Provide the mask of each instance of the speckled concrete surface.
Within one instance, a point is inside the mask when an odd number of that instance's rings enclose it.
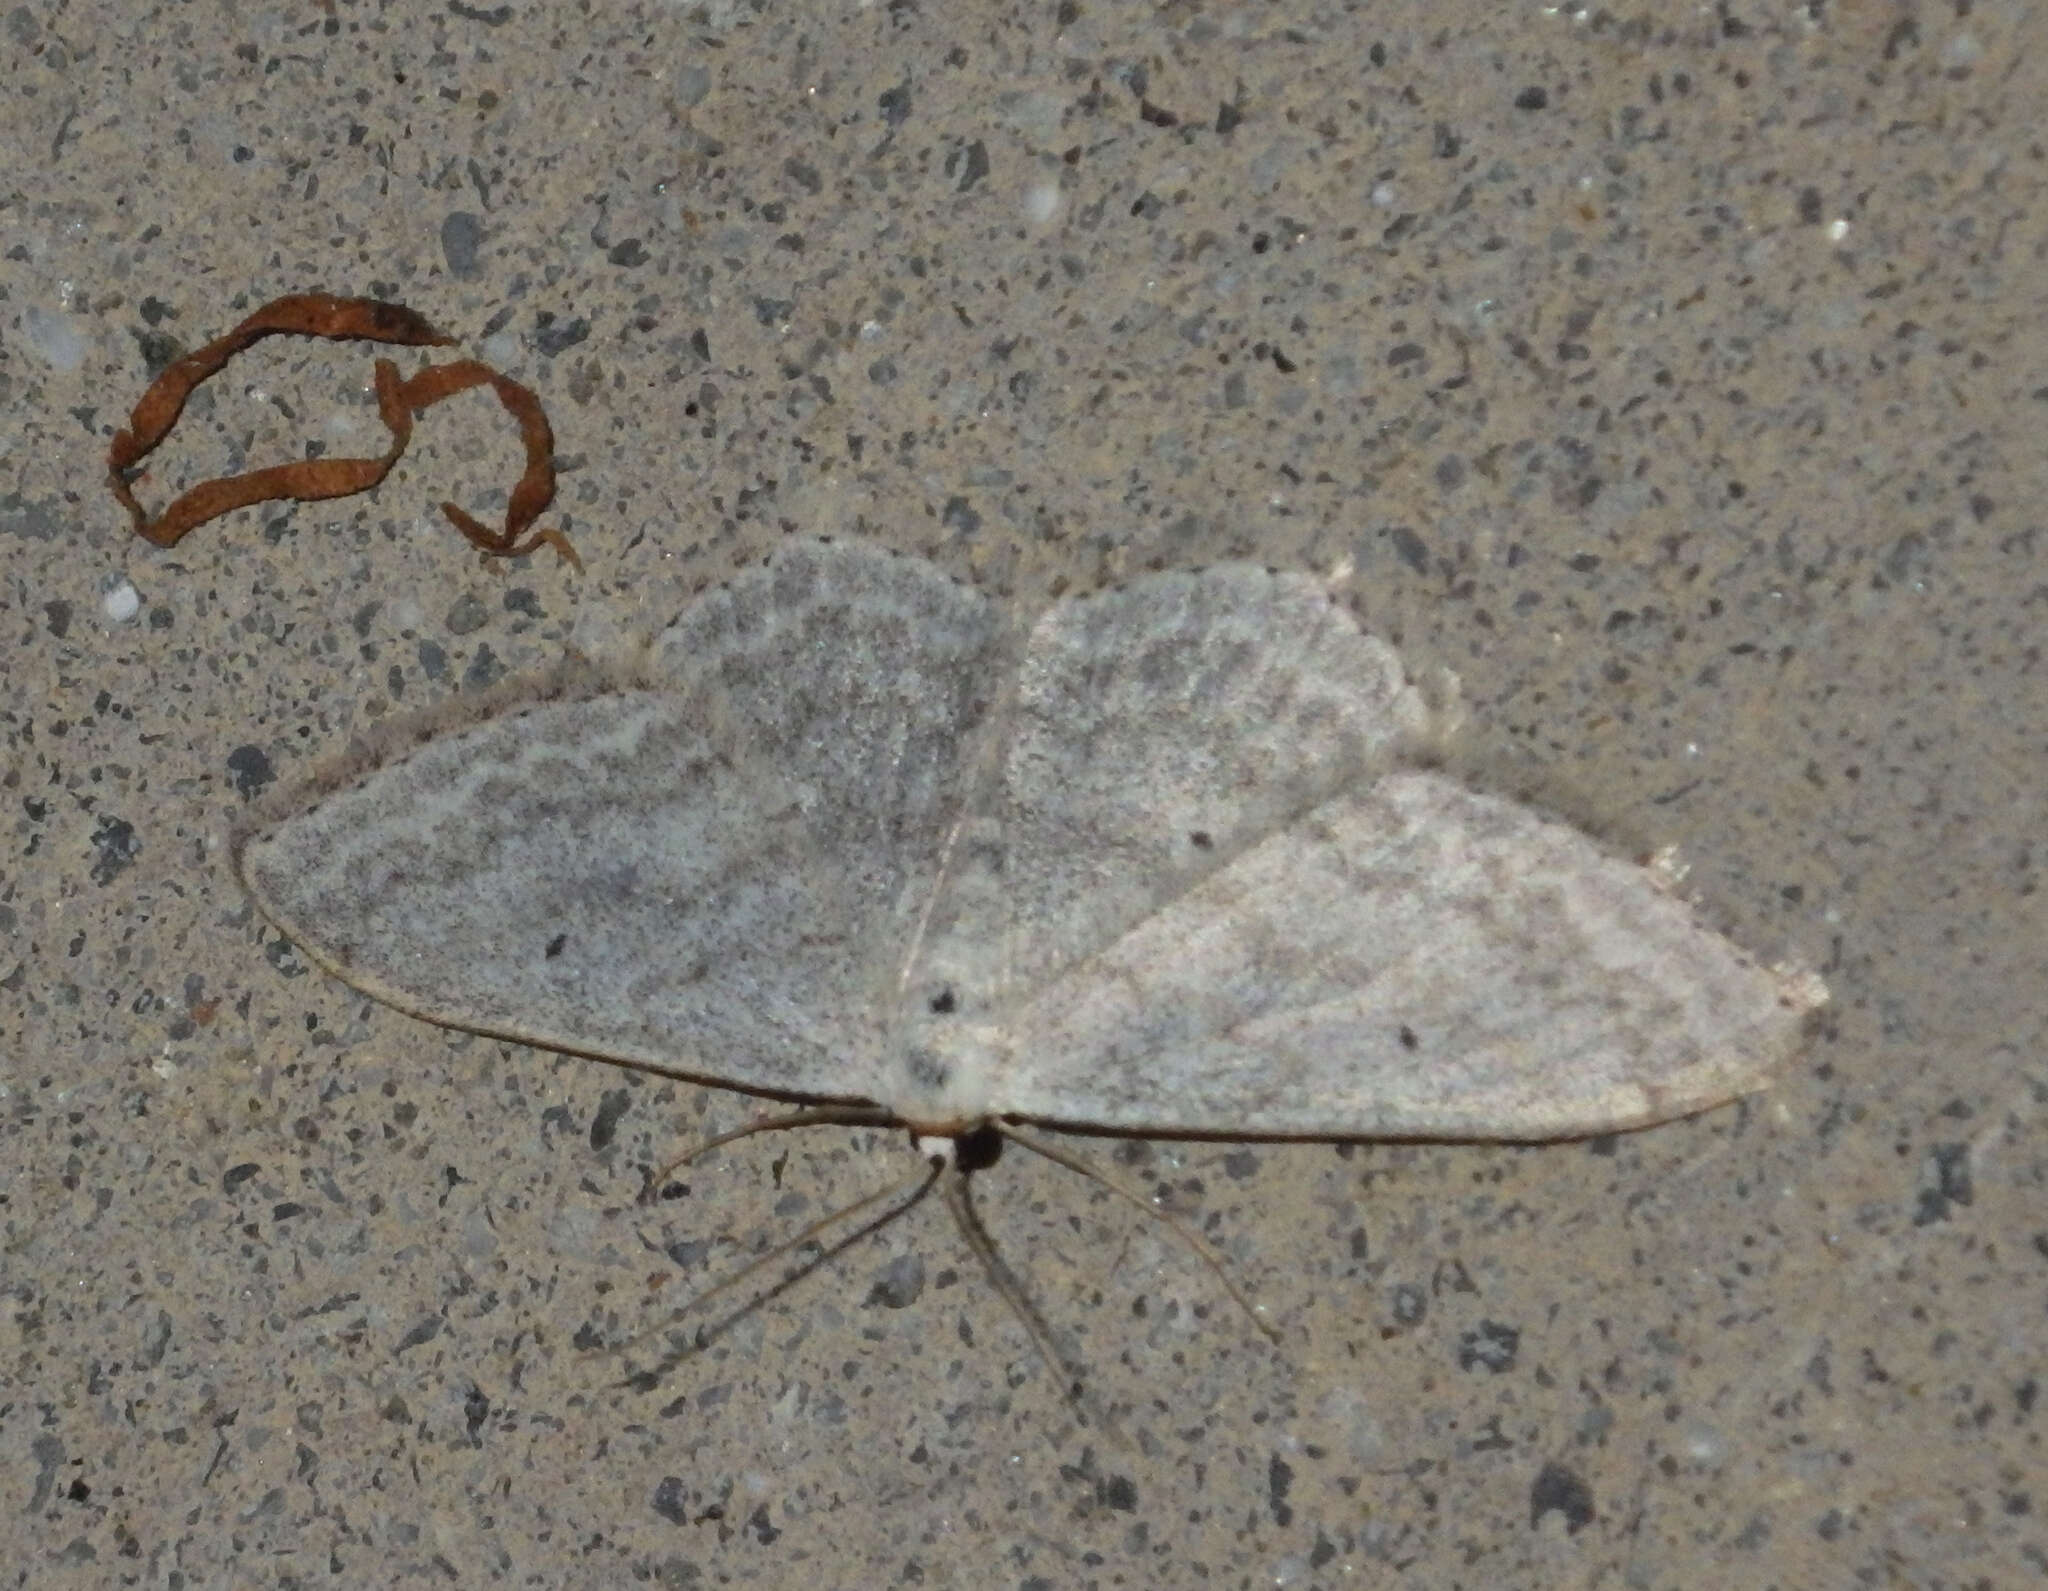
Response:
[[[136,8],[25,3],[0,20],[0,597],[6,853],[0,864],[0,1576],[18,1585],[1329,1586],[1911,1586],[2027,1585],[2048,1578],[2048,1236],[2042,952],[2045,280],[2042,14],[2031,5],[1687,7],[1670,23],[1473,4],[1336,8],[1052,6]],[[725,1155],[657,1210],[635,1207],[644,1169],[747,1113],[741,1098],[422,1027],[309,972],[239,898],[220,845],[239,808],[378,718],[552,659],[587,629],[639,624],[787,529],[867,534],[974,573],[1085,585],[1140,567],[1245,554],[1352,575],[1369,622],[1466,681],[1477,758],[1504,760],[1566,810],[1633,839],[1682,844],[1700,897],[1746,943],[1820,964],[1838,995],[1830,1031],[1771,1095],[1649,1134],[1550,1148],[1129,1143],[1115,1157],[1199,1218],[1286,1336],[1269,1350],[1188,1256],[1100,1192],[1011,1154],[980,1183],[1000,1243],[1083,1354],[1128,1443],[1084,1429],[935,1208],[765,1304],[651,1395],[624,1391],[594,1342],[645,1328],[748,1245],[908,1168],[894,1136],[832,1131]],[[547,557],[482,571],[432,505],[502,501],[517,450],[487,397],[439,408],[373,497],[238,513],[164,554],[135,540],[99,482],[106,442],[154,368],[279,292],[316,288],[401,298],[535,386],[555,421],[582,578]],[[229,466],[373,444],[366,348],[272,341],[212,385],[156,467],[151,492]]]

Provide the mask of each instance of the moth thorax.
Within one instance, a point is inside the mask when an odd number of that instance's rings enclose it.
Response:
[[[898,1063],[897,1096],[889,1102],[902,1118],[913,1123],[969,1124],[988,1116],[992,1081],[999,1075],[1005,1050],[999,1028],[966,1009],[966,1001],[949,986],[919,1002],[903,1023]]]

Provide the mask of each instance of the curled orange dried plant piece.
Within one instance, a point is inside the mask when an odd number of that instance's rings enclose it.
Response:
[[[309,293],[282,296],[256,311],[228,333],[170,365],[155,379],[133,410],[127,427],[116,432],[109,450],[109,486],[145,540],[169,548],[198,525],[241,507],[274,500],[315,501],[367,491],[382,481],[410,441],[414,415],[457,393],[487,384],[520,427],[526,465],[509,499],[504,527],[493,531],[451,501],[440,505],[448,519],[471,543],[490,556],[518,558],[546,544],[580,571],[582,562],[561,530],[531,528],[554,496],[553,438],[544,412],[534,392],[474,359],[427,367],[404,379],[389,359],[376,360],[375,383],[379,413],[393,441],[380,457],[304,459],[203,482],[181,495],[153,519],[131,490],[137,465],[169,435],[192,392],[242,351],[270,334],[292,334],[410,346],[447,346],[453,341],[405,306],[372,299]]]

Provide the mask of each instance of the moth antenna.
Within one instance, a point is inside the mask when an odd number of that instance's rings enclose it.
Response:
[[[895,1124],[897,1119],[893,1113],[880,1106],[843,1105],[801,1108],[780,1116],[760,1118],[704,1141],[669,1163],[650,1178],[642,1195],[642,1203],[676,1171],[715,1150],[731,1143],[760,1133],[820,1125],[839,1125],[885,1127]]]
[[[744,1315],[914,1208],[927,1196],[944,1169],[935,1163],[902,1180],[819,1217],[794,1236],[764,1252],[737,1271],[686,1301],[656,1330],[665,1331],[711,1301],[738,1288],[763,1269],[780,1262],[834,1225],[911,1190],[911,1197],[821,1251],[816,1258],[721,1321],[699,1330],[687,1346],[664,1357],[653,1370],[633,1374],[619,1385],[645,1391],[697,1351],[707,1346]],[[649,1334],[643,1332],[607,1350],[613,1354],[624,1354]]]
[[[1045,1320],[1022,1283],[1000,1255],[972,1205],[967,1173],[955,1163],[939,1165],[941,1194],[964,1241],[983,1266],[993,1286],[1024,1327],[1036,1351],[1060,1383],[1062,1395],[1074,1409],[1124,1448],[1134,1447],[1111,1414],[1086,1392],[1080,1368],[1061,1353],[1049,1323]]]
[[[1081,1175],[1125,1200],[1172,1231],[1208,1268],[1253,1326],[1277,1347],[1283,1341],[1279,1330],[1264,1319],[1259,1309],[1232,1279],[1221,1258],[1201,1235],[1126,1180],[1027,1129],[1011,1123],[999,1122],[992,1124],[1003,1137]]]

